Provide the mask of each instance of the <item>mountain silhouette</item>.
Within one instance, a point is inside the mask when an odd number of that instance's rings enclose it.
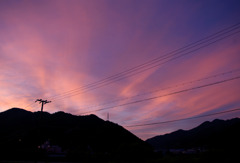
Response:
[[[153,137],[145,141],[152,145],[155,149],[155,150],[168,149],[183,149],[198,148],[211,149],[234,150],[238,150],[238,149],[240,145],[240,140],[239,142],[240,134],[239,130],[240,128],[240,119],[238,118],[233,118],[235,119],[227,120],[221,120],[217,119],[210,122],[208,121],[203,123],[197,127],[187,131],[183,130],[180,130],[167,134]]]
[[[94,115],[78,116],[62,112],[59,112],[52,114],[45,112],[32,112],[17,108],[13,108],[11,109],[0,113],[0,160],[8,160],[12,159],[19,160],[38,160],[49,159],[72,160],[97,161],[97,162],[115,159],[121,160],[128,159],[139,159],[146,158],[146,155],[151,154],[151,149],[149,145],[122,127],[112,122],[103,120]]]

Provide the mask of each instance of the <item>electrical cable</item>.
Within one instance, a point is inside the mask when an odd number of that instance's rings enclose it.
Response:
[[[240,69],[234,69],[229,71],[216,74],[202,78],[197,79],[186,82],[185,82],[171,86],[170,86],[163,88],[147,92],[139,94],[132,96],[127,97],[119,99],[117,99],[100,104],[96,105],[89,106],[85,106],[84,109],[89,109],[98,107],[107,105],[112,104],[116,102],[118,102],[130,99],[137,97],[138,97],[151,94],[162,91],[170,89],[179,87],[194,83],[218,77],[230,74],[237,72],[239,72],[240,70]]]
[[[81,113],[79,114],[87,114],[93,112],[101,111],[111,109],[118,107],[126,106],[127,105],[134,104],[147,101],[152,100],[159,98],[168,96],[177,94],[185,92],[194,90],[202,88],[211,86],[223,83],[230,81],[231,81],[235,80],[240,79],[240,76],[239,76],[219,81],[210,83],[208,84],[201,85],[199,86],[193,87],[186,89],[182,89],[184,90],[177,91],[162,95],[152,97],[143,99],[130,102],[114,106],[108,107],[103,108],[94,110]]]
[[[185,118],[178,119],[166,121],[156,122],[151,123],[139,124],[133,125],[123,126],[126,127],[138,127],[145,126],[156,125],[169,123],[181,121],[185,120],[189,120],[194,119],[206,117],[215,115],[224,114],[231,112],[239,111],[240,109],[240,108],[238,108],[236,109],[228,110],[214,113],[208,114],[197,116]]]
[[[240,31],[238,31],[213,41],[209,43],[205,42],[201,42],[201,44],[205,44],[196,49],[192,50],[174,58],[172,58],[163,63],[155,65],[151,65],[153,61],[158,62],[160,62],[159,61],[160,57],[135,67],[137,67],[139,68],[140,67],[143,65],[151,66],[152,67],[144,68],[146,67],[141,67],[146,69],[141,70],[141,69],[132,68],[119,73],[111,76],[109,77],[94,83],[69,91],[65,92],[65,93],[53,96],[51,97],[55,97],[51,100],[58,100],[56,99],[62,100],[60,99],[65,98],[80,94],[79,90],[80,91],[84,91],[80,93],[84,93],[90,90],[96,89],[100,87],[102,87],[109,84],[126,78],[137,74],[144,71],[157,67],[168,62],[176,59],[185,55],[189,54],[202,48],[210,45],[216,42],[233,35],[239,32]],[[176,51],[179,51],[179,49],[172,52],[165,55],[163,55],[168,57],[162,58],[160,59],[168,59],[169,57],[167,55],[172,54],[171,57],[178,54],[173,54],[172,53]],[[231,30],[235,30],[239,28],[238,26],[239,24],[235,25],[234,24],[234,28],[230,30],[230,32],[232,32]],[[183,51],[181,51],[181,53],[185,51],[182,50],[186,47],[190,47],[188,46],[192,44],[190,44],[186,46],[182,48],[179,48]],[[60,98],[55,98],[60,96],[64,96]],[[124,74],[124,72],[128,72],[129,73],[127,74]],[[132,73],[135,72],[135,74],[132,74],[128,75],[130,73]],[[225,34],[229,32],[229,31],[227,32],[223,33]],[[130,70],[134,70],[135,71],[130,71]],[[197,41],[198,43],[201,41]],[[218,34],[220,33],[218,32],[217,32]],[[216,39],[215,36],[214,39]],[[211,40],[213,39],[212,37]],[[150,63],[151,63],[151,64],[147,64]]]

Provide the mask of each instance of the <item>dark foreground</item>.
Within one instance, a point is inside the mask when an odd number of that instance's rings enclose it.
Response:
[[[140,162],[145,163],[239,163],[240,161],[240,154],[239,150],[237,151],[232,151],[231,149],[227,150],[219,150],[215,149],[215,150],[208,151],[200,153],[190,154],[184,154],[164,153],[164,154],[160,152],[154,154],[146,158],[138,157],[132,158],[111,158],[113,159],[107,158],[90,158],[83,160],[68,160],[70,161],[64,160],[56,160],[48,158],[49,159],[41,160],[27,160],[23,161],[17,160],[14,161],[14,158],[12,161],[4,160],[0,161],[0,163],[96,163],[100,162],[109,163],[136,163]]]
[[[239,131],[240,127],[240,119],[236,118],[228,121],[216,120],[212,122],[205,122],[199,126],[191,130],[187,131],[180,130],[172,133],[150,139],[145,142],[117,124],[103,120],[94,115],[84,116],[76,116],[63,112],[59,112],[52,114],[45,112],[37,112],[33,113],[22,109],[14,108],[1,113],[0,114],[0,163],[90,163],[94,162],[115,163],[136,163],[140,162],[147,163],[177,163],[181,162],[186,163],[240,163],[240,135]],[[200,150],[196,152],[190,150],[195,148]]]

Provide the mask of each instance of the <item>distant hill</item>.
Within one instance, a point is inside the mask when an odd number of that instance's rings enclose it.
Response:
[[[45,112],[31,112],[17,108],[13,108],[11,109],[0,113],[0,160],[7,160],[11,159],[20,160],[56,159],[67,160],[87,160],[94,161],[94,158],[98,162],[102,160],[121,159],[129,158],[132,159],[141,159],[141,155],[144,158],[147,154],[151,153],[151,149],[149,145],[122,127],[112,122],[103,120],[94,115],[82,116],[77,116],[62,112],[59,112],[52,114]]]
[[[239,118],[235,118],[230,120],[225,120],[227,121],[217,119],[211,122],[207,122],[209,121],[203,123],[197,127],[187,131],[181,130],[176,131],[172,133],[154,137],[146,140],[146,142],[152,145],[156,150],[167,149],[186,149],[195,148],[212,149],[228,151],[239,151],[240,145],[240,120]]]

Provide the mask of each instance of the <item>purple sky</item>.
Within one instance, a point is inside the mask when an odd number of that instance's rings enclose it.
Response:
[[[53,101],[45,106],[44,110],[51,113],[61,111],[79,115],[85,112],[120,105],[134,101],[167,94],[177,91],[235,77],[240,75],[239,71],[202,81],[175,87],[175,85],[240,68],[240,32],[190,54],[129,77],[125,74],[124,79],[112,82],[98,88],[91,89],[87,92],[81,92],[79,88],[92,83],[97,82],[110,76],[139,65],[187,45],[240,22],[240,1],[226,0],[175,0],[171,1],[163,0],[93,0],[89,1],[71,0],[0,0],[0,112],[13,107],[17,107],[32,111],[39,111],[41,106],[33,101],[40,98]],[[240,79],[235,80],[212,86],[143,102],[101,111],[95,111],[88,114],[95,114],[106,121],[107,113],[111,114],[109,120],[124,126],[172,120],[234,109],[240,107]],[[232,113],[191,120],[152,126],[126,128],[143,139],[181,129],[190,129],[207,120],[211,120],[216,118],[227,119],[240,116],[240,111]],[[162,91],[147,93],[166,88],[173,87]],[[67,92],[69,96],[60,96]],[[68,91],[75,90],[75,93]]]

